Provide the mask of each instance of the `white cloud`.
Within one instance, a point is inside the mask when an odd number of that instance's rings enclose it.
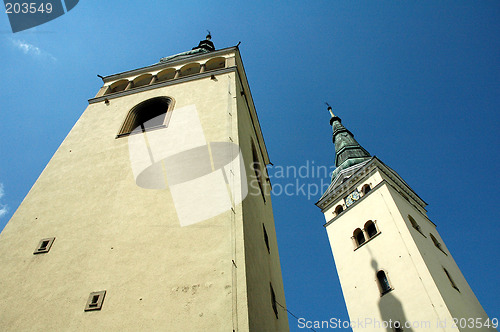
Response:
[[[49,58],[55,61],[57,59],[49,53],[42,50],[38,47],[29,43],[25,42],[24,40],[14,39],[12,38],[11,40],[13,44],[17,49],[21,50],[24,54],[36,57],[40,57]]]
[[[4,216],[8,211],[8,206],[0,203],[0,218]],[[5,194],[4,189],[4,187],[2,183],[0,183],[0,199],[2,199]]]

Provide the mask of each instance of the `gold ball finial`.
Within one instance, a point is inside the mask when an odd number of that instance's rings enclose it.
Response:
[[[325,103],[327,106],[327,108],[330,113],[332,117],[336,117],[335,116],[333,112],[332,107],[328,104],[330,103],[326,102]]]

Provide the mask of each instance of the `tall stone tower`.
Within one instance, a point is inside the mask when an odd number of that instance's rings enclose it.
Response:
[[[269,160],[238,47],[216,50],[208,35],[198,46],[187,52],[164,58],[154,65],[103,77],[104,84],[56,152],[0,236],[0,331],[46,330],[161,331],[288,331],[287,315],[280,306],[285,306],[285,300],[266,169]]]
[[[326,228],[350,319],[353,323],[353,331],[454,331],[477,330],[480,323],[485,331],[492,325],[437,231],[436,226],[426,215],[426,204],[398,174],[377,158],[372,156],[357,143],[350,131],[343,126],[339,117],[335,116],[329,106],[335,149],[335,168],[330,186],[316,204],[325,215]],[[469,319],[475,320],[472,325]]]

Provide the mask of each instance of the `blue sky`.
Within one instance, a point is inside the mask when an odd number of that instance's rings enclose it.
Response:
[[[497,210],[498,165],[500,86],[500,7],[499,1],[280,1],[223,1],[211,3],[192,1],[104,1],[82,0],[73,10],[57,19],[30,30],[12,34],[6,13],[0,14],[0,124],[0,230],[5,225],[71,128],[102,84],[95,74],[106,75],[152,64],[163,57],[190,49],[211,30],[216,48],[232,47],[241,41],[240,49],[271,160],[275,166],[334,165],[334,152],[325,101],[329,102],[363,147],[399,173],[428,204],[428,213],[489,317],[499,317],[498,258],[500,229]],[[296,196],[274,195],[273,203],[287,305],[294,314],[311,320],[348,319],[325,230],[323,215],[314,204],[321,194],[310,197],[299,192]],[[272,179],[274,186],[295,182],[296,178],[277,178]],[[319,184],[328,178],[308,178],[299,181]],[[298,330],[293,317],[289,317],[291,330]]]

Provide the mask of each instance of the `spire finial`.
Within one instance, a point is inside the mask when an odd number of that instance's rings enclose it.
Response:
[[[206,37],[206,39],[210,40],[211,38],[211,34],[209,30],[207,30],[207,34],[208,33]]]
[[[332,117],[336,117],[335,116],[333,112],[332,108],[327,101],[326,103],[325,101],[325,104],[329,107],[327,108],[330,113]]]

